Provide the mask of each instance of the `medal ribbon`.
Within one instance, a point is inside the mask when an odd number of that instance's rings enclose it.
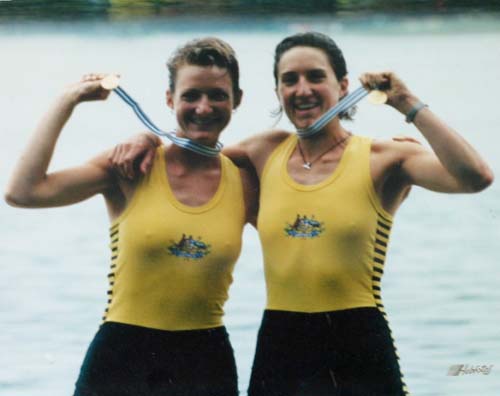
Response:
[[[297,130],[297,133],[300,138],[309,138],[316,134],[334,118],[340,113],[347,110],[356,104],[369,94],[369,91],[362,87],[360,87],[348,95],[341,100],[334,106],[326,112],[317,120],[313,124],[306,128]]]
[[[203,145],[186,138],[177,137],[175,132],[167,132],[163,131],[156,126],[143,111],[137,102],[133,100],[129,94],[124,89],[118,86],[112,90],[124,101],[124,102],[130,106],[143,124],[152,132],[158,136],[168,138],[173,144],[205,156],[216,157],[222,149],[223,145],[218,141],[214,147]]]

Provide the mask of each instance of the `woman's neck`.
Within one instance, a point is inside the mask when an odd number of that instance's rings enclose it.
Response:
[[[337,119],[336,122],[332,122],[327,125],[323,130],[312,136],[308,138],[300,138],[300,144],[302,149],[305,153],[310,155],[316,153],[325,149],[325,147],[331,146],[338,142],[340,147],[341,146],[340,142],[347,139],[350,134],[346,129],[345,130]]]
[[[180,147],[173,144],[167,147],[166,152],[168,154],[168,158],[169,162],[176,162],[180,165],[187,169],[191,169],[193,170],[202,168],[206,169],[219,166],[219,157],[211,157],[203,155],[181,147]]]

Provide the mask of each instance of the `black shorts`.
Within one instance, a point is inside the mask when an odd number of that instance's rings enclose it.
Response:
[[[376,308],[368,307],[321,313],[304,313],[266,310],[258,336],[257,345],[248,394],[252,396],[401,396],[408,394],[403,390],[404,385],[390,330],[383,314]]]
[[[200,330],[178,331],[166,331],[112,322],[106,322],[100,327],[89,348],[81,368],[74,396],[222,396],[238,396],[236,367],[233,352],[228,335],[224,327]]]

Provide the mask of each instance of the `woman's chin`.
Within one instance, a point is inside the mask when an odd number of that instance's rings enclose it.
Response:
[[[309,114],[311,115],[306,115],[301,117],[296,115],[293,116],[289,118],[292,123],[295,127],[297,129],[305,129],[313,125],[316,120],[320,118],[321,114]]]
[[[301,129],[306,129],[312,125],[313,125],[314,121],[315,120],[309,119],[305,120],[295,120],[292,122],[296,129],[303,130]]]
[[[178,136],[182,137],[187,138],[197,143],[209,146],[214,146],[218,140],[220,132],[208,131],[190,131]]]

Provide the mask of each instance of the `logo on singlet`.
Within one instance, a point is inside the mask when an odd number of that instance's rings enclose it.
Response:
[[[316,220],[314,214],[310,217],[304,216],[298,214],[293,224],[288,223],[284,230],[287,236],[290,236],[296,238],[314,238],[319,236],[324,230],[324,223]]]
[[[183,234],[179,242],[172,241],[172,244],[167,248],[171,255],[188,259],[198,260],[206,256],[210,253],[210,245],[203,242],[199,236],[198,239],[194,239],[191,234],[189,237]]]

